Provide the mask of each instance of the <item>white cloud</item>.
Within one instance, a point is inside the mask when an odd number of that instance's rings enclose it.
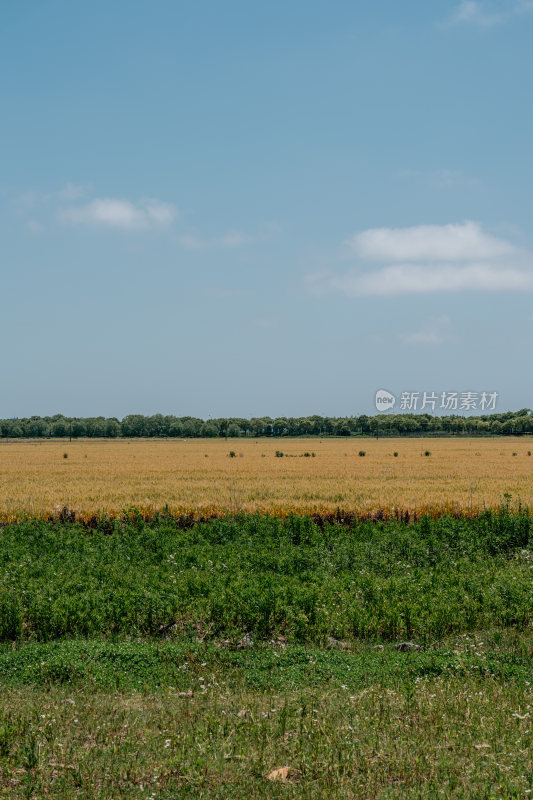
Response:
[[[420,331],[414,332],[402,335],[402,340],[405,344],[412,345],[437,346],[443,344],[446,340],[437,330],[422,330]]]
[[[384,228],[370,229],[357,234],[348,241],[349,248],[357,259],[357,270],[347,274],[310,276],[311,288],[317,291],[335,290],[353,296],[413,294],[462,291],[524,291],[533,289],[533,255],[504,239],[487,233],[476,223],[467,221],[463,223],[443,225],[424,225],[398,229]],[[378,262],[372,269],[368,266],[374,262]]]
[[[503,13],[488,12],[484,7],[482,3],[475,0],[462,0],[455,10],[450,20],[450,24],[470,23],[482,27],[490,27],[500,23],[503,19]]]
[[[403,334],[400,337],[404,344],[410,345],[437,346],[445,343],[450,338],[448,333],[451,322],[450,318],[446,314],[439,317],[430,318],[425,327],[419,330]]]
[[[514,247],[507,242],[485,233],[476,222],[467,221],[463,223],[443,225],[424,225],[405,228],[375,228],[357,234],[348,240],[348,244],[357,256],[368,260],[402,261],[422,260],[433,261],[448,260],[483,259],[513,253]]]
[[[59,210],[59,218],[64,222],[73,224],[105,227],[126,230],[143,229],[167,226],[171,224],[178,214],[177,209],[172,205],[156,199],[148,199],[135,203],[125,199],[115,198],[97,198],[87,203],[67,206]]]
[[[170,228],[180,216],[176,206],[156,198],[145,198],[135,201],[122,197],[95,197],[90,185],[67,183],[58,190],[48,193],[29,191],[13,200],[13,209],[17,216],[23,219],[28,231],[38,233],[58,222],[66,225],[123,231],[152,230]],[[255,234],[251,235],[238,229],[230,229],[217,236],[205,236],[188,227],[182,218],[179,227],[175,227],[175,242],[186,250],[195,251],[218,249],[234,249],[270,239],[281,231],[276,222],[265,222]]]
[[[402,264],[384,267],[373,273],[332,278],[331,287],[351,295],[385,295],[426,293],[447,291],[490,290],[533,290],[533,273],[517,269],[499,269],[488,264],[479,263],[464,266],[448,265],[439,265],[435,266]]]
[[[533,0],[507,0],[495,6],[494,4],[490,5],[482,0],[461,0],[448,21],[448,25],[467,24],[471,24],[483,28],[489,28],[502,23],[514,16],[528,12],[533,10]]]

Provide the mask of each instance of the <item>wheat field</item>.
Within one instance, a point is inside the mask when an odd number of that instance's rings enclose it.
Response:
[[[29,515],[52,515],[65,506],[84,517],[100,513],[116,514],[133,506],[147,513],[167,507],[175,513],[212,514],[256,511],[283,514],[291,512],[326,513],[339,509],[365,514],[401,511],[439,513],[444,510],[473,512],[507,502],[533,506],[533,440],[524,437],[488,439],[241,439],[32,441],[0,443],[0,518],[6,520]],[[276,457],[276,449],[284,452],[284,457]]]

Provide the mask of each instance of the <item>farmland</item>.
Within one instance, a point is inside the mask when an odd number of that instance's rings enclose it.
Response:
[[[533,788],[532,733],[533,578],[532,459],[528,437],[497,439],[253,439],[16,441],[0,444],[0,696],[0,798],[79,799],[270,798],[507,798],[528,797]],[[411,514],[396,519],[398,508]]]
[[[383,509],[388,514],[396,509],[437,514],[443,511],[476,513],[484,508],[498,508],[510,494],[514,503],[533,506],[533,440],[529,436],[487,439],[464,438],[454,439],[284,439],[97,440],[5,442],[0,443],[0,519],[16,519],[28,515],[50,516],[65,506],[84,517],[100,513],[117,514],[131,505],[147,513],[167,507],[173,512],[206,515],[233,513],[239,511],[281,514],[333,512],[338,508],[367,515]]]
[[[76,523],[30,520],[2,528],[0,666],[0,796],[8,798],[202,798],[519,797],[533,788],[530,711],[533,595],[531,518],[505,510],[471,519],[442,518],[407,525],[401,522],[318,525],[302,517],[280,519],[246,515],[213,520],[181,531],[170,515],[148,524],[140,516],[101,522],[101,528],[89,531]],[[397,643],[408,636],[410,644],[405,651]],[[279,782],[268,778],[280,768]]]

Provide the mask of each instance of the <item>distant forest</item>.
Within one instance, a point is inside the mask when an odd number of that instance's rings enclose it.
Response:
[[[60,415],[0,420],[0,435],[6,439],[29,438],[93,438],[146,437],[155,438],[170,437],[181,438],[317,436],[387,436],[514,435],[533,434],[533,410],[523,409],[519,411],[477,416],[435,416],[423,413],[415,414],[379,414],[374,416],[326,417],[315,415],[307,417],[262,417],[249,419],[237,418],[202,419],[188,416],[182,417],[158,414],[146,416],[136,414],[127,416],[122,419],[101,417],[71,418]]]

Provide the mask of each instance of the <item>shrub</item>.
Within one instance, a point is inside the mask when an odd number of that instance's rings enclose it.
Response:
[[[366,451],[360,450],[358,454],[360,456],[358,457],[362,457],[366,456]]]
[[[276,449],[275,456],[279,458],[280,458],[284,456],[284,455],[283,451],[277,450]]]
[[[233,450],[232,449],[229,453],[229,457],[231,458],[235,458],[236,456],[236,452]]]

